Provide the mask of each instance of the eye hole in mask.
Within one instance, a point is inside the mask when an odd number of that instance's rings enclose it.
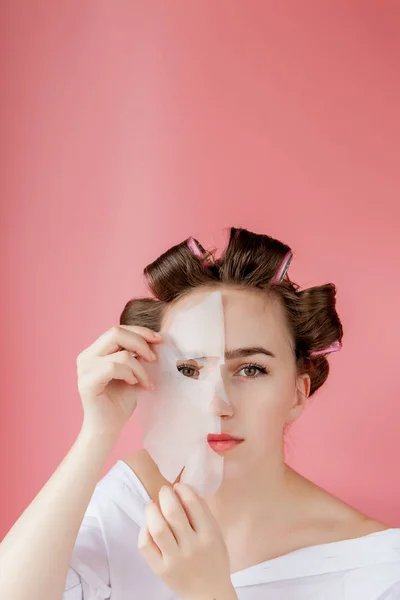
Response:
[[[198,359],[178,360],[176,363],[176,367],[179,373],[181,373],[183,377],[199,380],[200,379],[204,380],[212,376],[218,367],[220,370],[220,360],[216,357],[203,357]]]

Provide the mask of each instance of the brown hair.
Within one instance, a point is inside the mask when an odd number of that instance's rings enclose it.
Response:
[[[228,245],[219,260],[214,258],[215,249],[208,252],[194,239],[190,238],[168,250],[143,270],[153,297],[132,299],[125,305],[120,317],[120,324],[145,326],[155,331],[160,330],[165,308],[195,288],[225,284],[262,290],[277,297],[284,307],[288,325],[292,338],[298,373],[309,373],[311,380],[310,396],[320,388],[327,378],[329,371],[329,364],[323,351],[335,343],[341,344],[343,333],[342,325],[335,308],[336,298],[336,288],[332,282],[300,291],[298,285],[292,282],[284,271],[277,280],[277,273],[282,272],[282,265],[292,253],[288,246],[270,236],[257,234],[241,228],[231,228]],[[316,356],[311,353],[322,352]]]

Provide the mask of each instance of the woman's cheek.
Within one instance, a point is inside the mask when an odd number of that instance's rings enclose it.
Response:
[[[263,394],[257,397],[256,408],[252,413],[253,418],[254,416],[253,428],[257,433],[257,439],[263,441],[265,447],[269,448],[274,445],[281,442],[287,417],[293,402],[293,396],[292,389],[287,385],[281,385],[264,389]]]

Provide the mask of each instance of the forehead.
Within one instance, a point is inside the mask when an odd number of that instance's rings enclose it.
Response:
[[[209,295],[216,291],[221,293],[223,309],[225,344],[226,349],[233,349],[246,346],[263,346],[277,354],[287,352],[288,344],[291,344],[283,307],[277,297],[261,290],[220,285],[217,287],[198,289],[181,298],[169,306],[164,316],[162,329],[167,332],[174,319],[182,310],[187,311],[193,310],[193,316],[197,321],[197,325],[200,329],[202,324],[198,321],[204,319],[204,328],[210,328],[210,322],[206,317],[202,317],[202,312],[195,309],[206,302]]]

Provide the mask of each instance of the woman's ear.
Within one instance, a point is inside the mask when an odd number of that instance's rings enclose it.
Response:
[[[308,373],[306,373],[297,376],[296,381],[296,389],[294,398],[294,402],[288,416],[287,424],[290,424],[297,420],[302,413],[305,407],[310,393],[311,385],[311,381],[310,377]]]

